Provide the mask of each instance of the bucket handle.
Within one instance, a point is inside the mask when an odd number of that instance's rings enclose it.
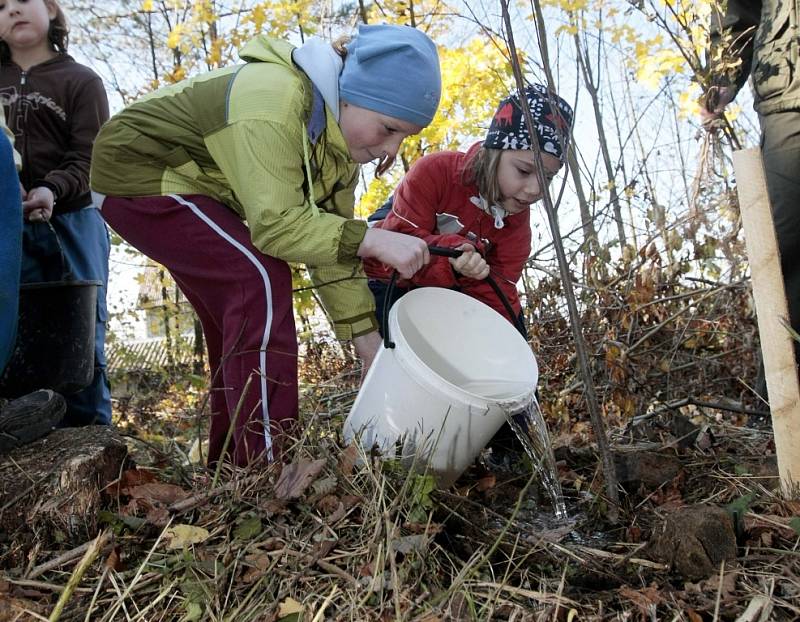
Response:
[[[61,241],[59,236],[51,221],[48,219],[45,223],[55,239],[61,264],[61,281],[68,281],[75,280],[74,275],[67,261]]]
[[[390,302],[392,298],[396,284],[398,272],[394,270],[390,279],[384,298],[382,325],[384,329],[384,347],[387,349],[393,349],[397,345],[390,339],[388,318]],[[495,280],[489,274],[485,279],[498,297],[512,321],[515,327],[523,337],[527,338],[527,332],[519,316],[514,312],[513,308],[505,295]],[[460,257],[463,251],[458,249],[433,245],[429,245],[428,250],[431,255],[442,256],[454,258]]]

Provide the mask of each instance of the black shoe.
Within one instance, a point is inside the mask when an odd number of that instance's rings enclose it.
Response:
[[[51,390],[42,389],[28,394],[8,402],[0,411],[0,453],[5,453],[17,447],[33,441],[49,433],[63,418],[66,411],[66,402],[61,395]]]

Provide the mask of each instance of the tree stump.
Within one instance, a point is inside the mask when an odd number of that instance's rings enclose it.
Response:
[[[50,533],[60,532],[69,539],[83,540],[97,535],[97,521],[103,489],[120,475],[126,466],[128,450],[123,438],[113,429],[106,426],[86,426],[88,427],[58,429],[41,439],[0,456],[0,532],[12,533],[21,528]]]

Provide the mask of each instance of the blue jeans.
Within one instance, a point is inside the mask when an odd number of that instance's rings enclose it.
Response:
[[[59,281],[64,277],[63,270],[69,271],[74,280],[97,280],[103,283],[98,289],[97,300],[95,343],[95,370],[92,382],[88,387],[74,394],[66,396],[67,410],[63,425],[70,426],[111,423],[111,408],[110,387],[106,372],[106,361],[104,347],[107,317],[106,296],[108,279],[110,244],[108,230],[97,208],[88,207],[81,210],[52,216],[51,223],[57,234],[63,250],[66,266],[62,265],[57,241],[47,223],[25,221],[23,233],[23,253],[21,279],[23,283]]]
[[[14,164],[11,144],[4,136],[0,136],[0,372],[1,374],[13,351],[16,334],[20,272],[22,225],[22,211],[18,177]]]

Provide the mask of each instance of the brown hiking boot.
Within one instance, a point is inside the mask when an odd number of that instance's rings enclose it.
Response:
[[[17,447],[33,441],[49,433],[63,419],[66,409],[66,402],[61,395],[51,390],[42,389],[10,401],[0,409],[0,454],[5,453]]]

